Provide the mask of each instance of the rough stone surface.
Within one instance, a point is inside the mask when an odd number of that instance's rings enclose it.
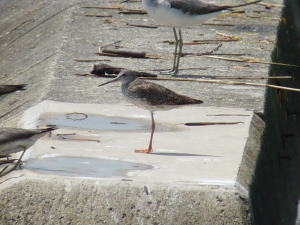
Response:
[[[9,185],[2,184],[0,193],[1,203],[0,202],[1,210],[0,215],[1,221],[5,221],[5,224],[114,224],[229,224],[241,224],[241,221],[247,221],[249,217],[249,212],[240,213],[240,205],[236,203],[239,202],[242,206],[248,203],[240,201],[240,194],[233,188],[218,186],[203,186],[180,188],[157,185],[137,186],[130,184],[130,182],[123,182],[87,181],[68,178],[53,178],[50,180],[41,180],[33,178],[21,178],[15,181],[11,181]]]

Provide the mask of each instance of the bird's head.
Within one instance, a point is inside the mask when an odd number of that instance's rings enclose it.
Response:
[[[119,73],[117,77],[110,81],[104,83],[100,85],[99,86],[99,87],[104,85],[118,81],[121,81],[123,83],[131,82],[135,80],[137,78],[138,72],[129,70],[121,70],[121,72]]]

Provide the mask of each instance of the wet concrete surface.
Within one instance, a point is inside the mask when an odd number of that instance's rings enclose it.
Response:
[[[136,170],[142,171],[143,170],[152,169],[153,167],[149,165],[135,163],[125,162],[115,160],[101,159],[92,158],[76,157],[68,157],[45,157],[41,159],[29,159],[22,168],[33,171],[39,173],[49,174],[61,176],[80,177],[91,177],[95,178],[100,177],[124,177],[128,173],[133,172]]]

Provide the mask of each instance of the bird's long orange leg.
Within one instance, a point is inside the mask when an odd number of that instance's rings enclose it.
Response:
[[[151,113],[152,123],[151,130],[151,134],[150,141],[148,149],[142,150],[135,150],[136,153],[145,153],[147,154],[151,152],[152,150],[152,144],[153,136],[155,128],[155,124],[154,119],[153,112],[149,112]]]

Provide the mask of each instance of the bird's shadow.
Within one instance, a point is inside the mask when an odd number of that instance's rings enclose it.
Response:
[[[158,153],[151,153],[151,155],[157,155],[172,156],[190,156],[205,157],[221,157],[223,156],[211,155],[207,155],[197,154],[181,153],[171,153],[162,152]]]

